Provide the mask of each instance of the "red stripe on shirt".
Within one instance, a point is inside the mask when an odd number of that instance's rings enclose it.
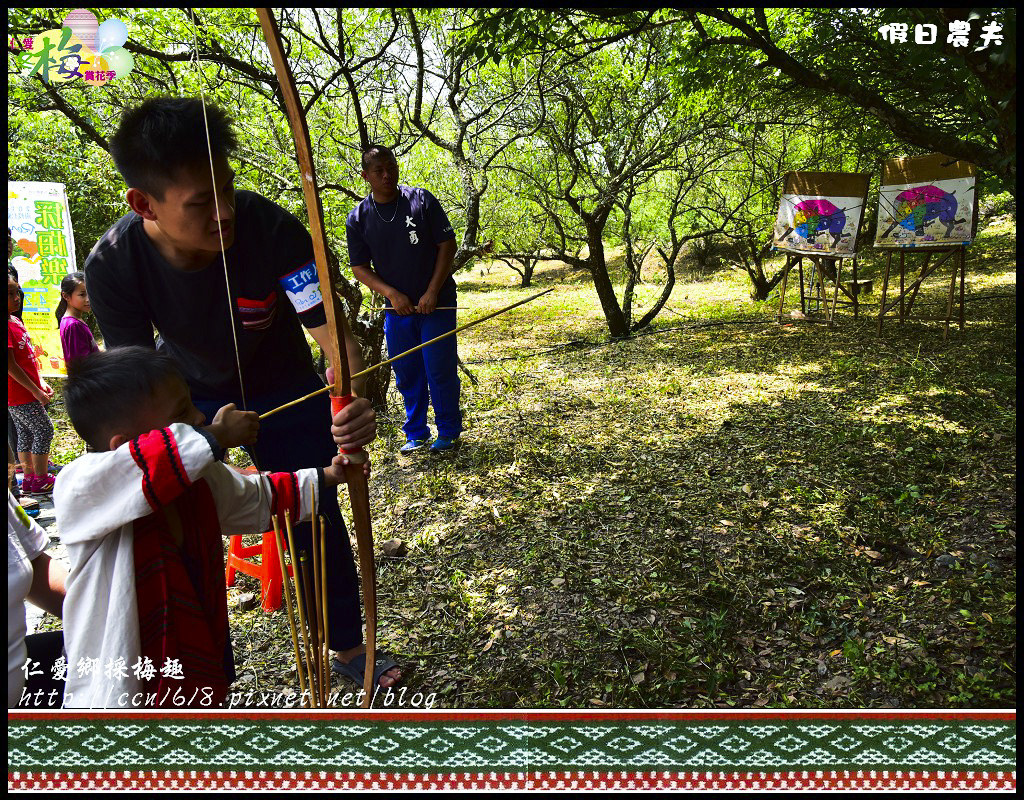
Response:
[[[164,428],[144,434],[131,440],[129,451],[143,475],[143,492],[151,508],[155,510],[171,502],[192,484],[180,458],[175,441],[168,428]]]

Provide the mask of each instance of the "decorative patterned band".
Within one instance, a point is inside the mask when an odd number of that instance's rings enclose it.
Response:
[[[447,789],[480,790],[494,789],[601,790],[801,790],[1015,790],[1015,772],[902,772],[898,771],[818,772],[577,772],[398,774],[283,772],[109,772],[70,774],[9,773],[9,789],[102,790],[261,789],[265,790],[398,789],[414,790]]]
[[[225,787],[252,781],[282,786],[308,782],[411,787],[420,782],[510,781],[548,784],[553,781],[676,782],[753,781],[807,786],[885,785],[916,786],[918,781],[995,788],[1015,782],[1016,748],[1014,712],[910,712],[904,715],[836,712],[716,715],[697,712],[658,712],[647,716],[565,713],[363,714],[151,714],[90,715],[56,713],[10,714],[8,724],[8,772],[11,785],[85,787],[108,781],[220,782]]]

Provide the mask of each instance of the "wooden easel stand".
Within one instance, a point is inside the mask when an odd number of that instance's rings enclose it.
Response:
[[[885,316],[895,310],[899,306],[898,318],[900,323],[904,322],[909,315],[924,280],[931,275],[941,266],[952,259],[953,266],[948,295],[946,315],[937,319],[944,321],[944,342],[948,337],[949,328],[953,315],[953,308],[958,275],[960,284],[958,318],[959,328],[962,333],[965,322],[964,304],[965,289],[965,247],[960,246],[951,248],[926,250],[922,249],[914,251],[925,255],[919,274],[908,286],[906,282],[907,249],[900,249],[898,266],[900,281],[900,294],[887,303],[887,293],[894,252],[890,249],[886,255],[886,262],[878,321],[877,334],[881,335]],[[940,256],[932,262],[933,255]]]
[[[825,309],[828,328],[832,327],[836,308],[839,304],[852,305],[855,319],[859,317],[859,302],[857,296],[857,255],[852,256],[852,281],[855,288],[852,292],[842,285],[842,262],[847,259],[809,253],[789,253],[784,268],[777,321],[781,322],[783,318],[789,271],[796,265],[800,280],[800,291],[801,313],[806,315],[808,297],[805,290],[803,259],[811,260],[812,268],[817,276],[816,287],[817,298]],[[834,281],[831,308],[825,290],[825,279]],[[847,299],[839,301],[840,290]]]

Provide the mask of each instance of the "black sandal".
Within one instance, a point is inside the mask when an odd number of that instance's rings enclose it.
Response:
[[[350,679],[362,688],[365,671],[365,652],[354,657],[347,663],[342,663],[336,658],[332,658],[331,668],[332,672]],[[399,666],[390,655],[383,651],[377,651],[374,666],[374,686],[379,686],[379,680],[387,671]]]

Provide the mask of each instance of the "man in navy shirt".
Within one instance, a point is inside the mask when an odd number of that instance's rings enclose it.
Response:
[[[362,152],[362,174],[372,192],[347,216],[346,229],[349,254],[354,276],[389,302],[384,331],[391,357],[456,328],[456,284],[451,276],[456,248],[454,231],[438,200],[425,189],[398,185],[399,168],[392,150],[374,144]],[[405,454],[421,448],[432,438],[427,423],[427,406],[432,400],[438,435],[430,450],[439,451],[453,449],[462,430],[456,337],[451,336],[393,363],[397,386],[403,397],[408,417],[403,428],[408,443],[400,449]]]
[[[219,407],[232,402],[261,413],[323,385],[317,377],[303,328],[324,347],[327,337],[326,317],[314,266],[312,240],[304,226],[286,210],[254,192],[236,191],[229,158],[236,146],[236,137],[226,113],[195,98],[154,97],[126,112],[110,144],[110,152],[127,185],[126,199],[131,210],[107,231],[86,259],[85,270],[92,306],[108,348],[134,344],[154,348],[154,329],[159,333],[163,350],[175,360],[187,380],[194,405],[210,418]],[[369,443],[375,436],[375,417],[367,400],[359,398],[336,416],[330,429],[328,400],[307,401],[268,420],[250,451],[260,469],[287,472],[331,461],[338,445],[352,447]],[[328,639],[340,672],[361,677],[365,658],[355,565],[334,491],[322,493],[322,512],[328,520],[327,563]],[[389,687],[400,678],[400,671],[378,652],[379,685]],[[297,548],[311,550],[310,524],[296,525]],[[357,365],[359,348],[345,332],[350,361]]]

